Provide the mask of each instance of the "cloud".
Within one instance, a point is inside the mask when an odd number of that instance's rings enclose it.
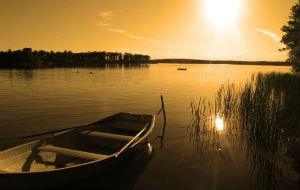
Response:
[[[99,23],[96,25],[103,26],[109,26],[111,24],[105,23]]]
[[[129,38],[146,42],[153,44],[156,44],[161,45],[168,49],[173,48],[174,46],[168,42],[163,41],[155,39],[149,38],[148,38],[141,36],[135,35],[126,31],[126,30],[115,28],[107,27],[109,26],[111,26],[110,20],[114,17],[115,17],[118,12],[120,12],[121,11],[109,10],[107,11],[103,11],[99,13],[99,17],[101,17],[100,23],[97,23],[98,26],[101,26],[106,27],[107,31],[122,34]]]
[[[102,19],[106,20],[110,20],[111,19],[115,16],[116,12],[117,11],[113,11],[112,10],[108,11],[103,11],[99,13],[99,15]]]
[[[133,39],[140,40],[144,40],[146,38],[143,37],[130,34],[128,37]]]
[[[267,30],[257,28],[256,31],[257,31],[270,37],[275,41],[278,42],[280,42],[281,38],[279,37],[274,33]]]
[[[109,31],[119,33],[125,33],[123,34],[127,33],[125,30],[119,29],[110,28],[110,29],[107,30]]]
[[[146,38],[144,37],[131,34],[129,34],[128,37],[134,39],[139,40],[146,41],[153,44],[159,44],[163,42],[155,39]]]
[[[136,40],[138,40],[150,43],[155,44],[163,45],[164,47],[169,49],[174,47],[173,45],[168,42],[162,41],[156,39],[146,38],[145,37],[132,34],[122,29],[110,28],[109,27],[108,31],[117,33],[122,34],[129,38]]]
[[[144,41],[149,43],[163,45],[164,47],[170,49],[168,48],[172,48],[175,47],[168,42],[162,41],[156,39],[146,38],[144,37],[131,34],[128,34],[128,37],[133,39],[138,40]]]

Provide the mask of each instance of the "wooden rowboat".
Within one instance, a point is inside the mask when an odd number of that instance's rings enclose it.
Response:
[[[177,70],[187,70],[187,68],[177,68]]]
[[[87,125],[81,126],[54,134],[50,137],[34,141],[5,150],[0,153],[0,181],[1,187],[6,189],[11,188],[46,187],[69,180],[80,179],[109,168],[113,164],[118,162],[141,144],[151,132],[154,127],[155,115],[143,115],[124,113],[119,113]]]

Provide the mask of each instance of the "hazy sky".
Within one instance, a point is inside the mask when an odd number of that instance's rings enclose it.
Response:
[[[186,58],[209,59],[256,60],[286,60],[286,54],[278,51],[283,45],[279,42],[283,33],[279,29],[287,22],[291,7],[299,0],[0,0],[0,50],[28,48],[59,51],[70,50],[74,52],[89,51],[116,51],[148,54],[153,58]]]

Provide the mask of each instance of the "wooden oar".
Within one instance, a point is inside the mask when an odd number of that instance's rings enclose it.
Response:
[[[68,130],[80,128],[89,126],[92,124],[88,124],[88,125],[79,126],[73,127],[62,129],[55,130],[42,133],[31,135],[20,137],[18,138],[19,140],[29,138],[40,136],[45,135],[56,133]]]

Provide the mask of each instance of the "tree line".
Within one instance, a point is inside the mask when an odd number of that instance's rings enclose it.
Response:
[[[106,64],[145,64],[150,62],[150,56],[146,55],[126,53],[110,52],[104,52],[106,51],[98,52],[94,51],[92,52],[88,52],[74,53],[70,51],[57,52],[51,51],[50,52],[42,50],[37,51],[30,48],[24,48],[21,50],[17,50],[13,51],[9,49],[8,51],[0,51],[0,68],[5,68],[9,69],[16,68],[24,69],[39,68],[69,67],[93,67],[102,66]]]
[[[300,4],[300,0],[299,1],[299,2],[294,5],[290,10],[290,14],[289,19],[286,25],[285,25],[280,29],[285,33],[282,37],[281,42],[284,43],[285,47],[279,50],[282,51],[288,51],[288,57],[287,62],[291,63],[293,67],[294,70],[299,72],[300,70]]]

